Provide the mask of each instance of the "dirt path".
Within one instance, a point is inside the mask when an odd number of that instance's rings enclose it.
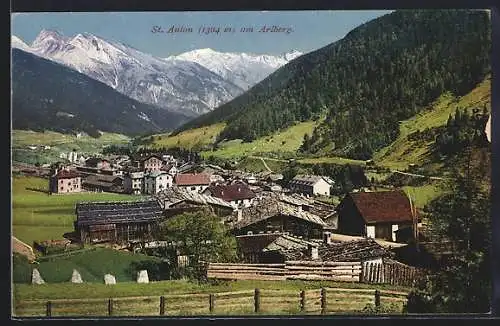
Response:
[[[27,257],[29,261],[34,261],[36,257],[31,246],[30,246],[13,236],[12,237],[12,251],[18,253]]]
[[[444,180],[447,178],[438,177],[428,176],[417,174],[405,172],[395,170],[391,170],[392,173],[396,173],[410,176],[419,177],[428,178],[432,180]]]

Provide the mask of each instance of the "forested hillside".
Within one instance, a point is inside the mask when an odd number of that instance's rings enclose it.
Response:
[[[245,94],[209,113],[183,126],[181,130],[222,121],[228,122],[217,139],[240,139],[250,141],[291,125],[296,121],[304,121],[326,116],[324,122],[318,126],[310,136],[304,151],[362,159],[370,158],[373,152],[389,144],[398,136],[399,122],[414,115],[445,92],[460,96],[470,91],[490,72],[490,20],[487,12],[472,10],[404,10],[394,12],[369,22],[353,30],[341,40],[316,51],[302,56],[283,67]]]

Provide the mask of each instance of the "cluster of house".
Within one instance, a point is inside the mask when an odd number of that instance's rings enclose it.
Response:
[[[204,166],[202,172],[180,172],[164,171],[166,165],[157,157],[155,161],[150,157],[144,161],[142,168],[149,170],[130,173],[142,173],[150,179],[158,175],[167,176],[168,183],[153,183],[149,186],[146,177],[128,187],[152,195],[141,200],[126,202],[102,202],[80,203],[76,205],[76,218],[73,236],[76,241],[87,243],[107,243],[122,244],[129,247],[139,246],[148,247],[160,245],[154,235],[161,221],[177,215],[202,209],[208,209],[218,216],[236,238],[244,262],[273,262],[293,259],[330,260],[334,257],[346,259],[380,259],[394,256],[393,249],[405,246],[413,241],[414,231],[420,224],[415,210],[406,194],[400,190],[348,193],[337,206],[318,201],[318,196],[328,195],[332,181],[319,176],[298,176],[279,191],[271,189],[282,176],[269,174],[265,175],[250,176],[233,171],[224,171],[215,167]],[[357,249],[351,253],[353,246]]]

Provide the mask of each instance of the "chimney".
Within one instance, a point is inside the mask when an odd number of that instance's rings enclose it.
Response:
[[[318,246],[308,245],[308,249],[309,255],[312,260],[317,260],[319,259]]]
[[[331,232],[324,232],[323,237],[325,245],[326,244],[330,244],[332,243],[331,236]]]

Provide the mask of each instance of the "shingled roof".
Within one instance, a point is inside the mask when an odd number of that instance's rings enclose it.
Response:
[[[329,244],[322,244],[318,249],[318,255],[322,261],[359,261],[378,258],[388,257],[392,257],[393,253],[384,248],[373,239],[369,238],[364,239],[345,242],[341,242]]]
[[[353,193],[349,194],[361,215],[364,219],[366,223],[389,222],[411,222],[413,219],[409,200],[403,191],[399,190],[399,191],[364,192]]]
[[[75,211],[76,211],[77,219],[76,224],[80,226],[83,225],[108,224],[113,223],[136,223],[160,219],[162,216],[162,209],[156,200],[146,200],[144,201],[114,202],[99,202],[77,203]]]
[[[75,171],[71,170],[61,170],[57,172],[58,173],[54,176],[58,179],[71,179],[79,177],[81,177],[81,175]]]
[[[184,186],[207,185],[210,184],[210,179],[209,175],[200,173],[201,174],[194,174],[184,173],[182,174],[177,174],[174,179],[174,183],[177,185]]]
[[[250,189],[248,185],[239,182],[228,185],[215,185],[209,186],[208,191],[214,196],[223,199],[228,202],[232,201],[237,200],[251,199],[256,197],[256,194]]]
[[[158,193],[153,197],[158,200],[165,209],[171,206],[181,202],[186,201],[204,205],[214,205],[233,209],[230,203],[222,199],[212,196],[191,192],[186,190],[175,187],[171,187],[163,190]]]
[[[318,181],[323,180],[330,183],[330,179],[323,176],[315,175],[297,175],[290,181],[289,185],[303,185],[312,186],[318,182]]]
[[[293,206],[280,201],[272,197],[262,199],[257,203],[247,208],[243,208],[241,212],[242,216],[242,220],[234,224],[232,228],[240,229],[249,225],[265,220],[274,216],[281,215],[298,218],[322,226],[328,226],[321,217],[306,211],[301,210]]]

